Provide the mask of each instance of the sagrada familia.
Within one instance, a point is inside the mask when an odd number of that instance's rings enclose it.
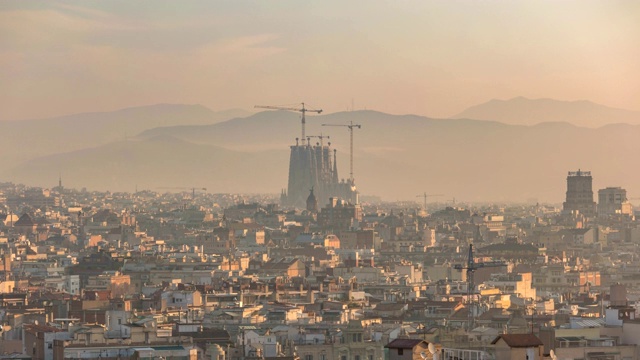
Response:
[[[281,192],[281,202],[283,206],[292,206],[305,208],[307,198],[312,190],[320,207],[328,203],[330,197],[339,198],[356,205],[359,201],[357,189],[353,180],[339,180],[337,166],[336,150],[330,148],[330,144],[326,145],[321,144],[311,145],[309,141],[300,145],[297,140],[295,145],[291,146],[288,182],[288,189]]]

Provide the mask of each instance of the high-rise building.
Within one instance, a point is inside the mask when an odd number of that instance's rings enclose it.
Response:
[[[331,152],[330,146],[324,145],[312,145],[307,142],[306,144],[291,146],[288,185],[287,192],[283,191],[281,195],[281,201],[283,205],[296,206],[302,208],[306,208],[306,200],[309,194],[309,189],[313,189],[318,205],[322,206],[328,203],[330,197],[340,198],[352,204],[358,204],[358,194],[354,183],[350,180],[339,180],[337,166],[336,151]]]
[[[596,204],[593,199],[592,180],[591,172],[578,170],[577,172],[568,172],[567,183],[566,200],[563,204],[563,211],[577,211],[587,216],[594,215],[596,210]]]
[[[619,214],[630,215],[633,213],[632,206],[627,197],[626,190],[620,187],[606,187],[608,188],[598,190],[598,215],[603,216],[607,216]]]

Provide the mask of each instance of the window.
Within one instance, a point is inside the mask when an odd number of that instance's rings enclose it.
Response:
[[[361,360],[360,357],[360,355],[355,355],[354,360]]]
[[[400,349],[402,348],[398,349],[398,355],[403,355],[403,350],[405,349]]]
[[[305,355],[304,359],[307,360],[313,360],[313,355]]]
[[[121,325],[122,321],[122,319],[118,319],[117,321],[118,325]]]
[[[346,355],[342,355],[341,358],[341,360],[347,360],[347,356]],[[35,354],[35,350],[34,348],[34,352]]]

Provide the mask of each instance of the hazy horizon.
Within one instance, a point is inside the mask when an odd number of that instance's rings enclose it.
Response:
[[[208,188],[277,191],[287,183],[288,148],[299,134],[299,113],[272,113],[218,125],[234,115],[220,113],[233,108],[256,113],[255,105],[293,105],[304,101],[309,107],[323,109],[322,120],[363,123],[354,143],[355,176],[361,192],[405,199],[430,189],[467,200],[562,199],[565,172],[579,168],[594,170],[597,186],[625,186],[632,195],[640,192],[634,185],[640,177],[625,155],[638,152],[640,81],[638,35],[640,31],[640,3],[611,1],[528,1],[506,2],[383,1],[263,2],[255,1],[209,2],[194,1],[22,2],[11,0],[0,3],[0,75],[3,80],[0,95],[0,140],[9,151],[0,167],[2,179],[35,182],[64,175],[74,185],[129,188],[150,178],[160,186],[182,186],[186,178],[208,178]],[[340,173],[345,177],[349,143],[348,132],[332,130],[330,139],[339,156]],[[158,139],[128,140],[140,133],[159,131],[169,130]],[[329,133],[310,116],[306,134]],[[245,176],[246,166],[262,173],[261,182]],[[449,117],[457,116],[484,121],[450,121]],[[193,106],[145,106],[154,104],[200,104]],[[60,118],[29,123],[19,120]],[[217,176],[220,168],[228,169],[227,176]],[[604,126],[622,122],[630,126]]]
[[[202,106],[206,109],[218,114],[230,113],[234,117],[234,112],[245,113],[242,117],[265,111],[270,111],[260,108],[243,108],[213,109],[202,104],[196,103],[191,104],[185,103],[176,103],[164,102],[162,103],[153,103],[134,105],[96,111],[76,112],[58,114],[36,118],[10,119],[2,119],[0,122],[5,121],[15,121],[44,120],[69,117],[70,116],[90,114],[108,114],[116,112],[166,105]],[[585,102],[612,109],[634,112],[636,111],[629,109],[624,109],[612,107],[605,104],[600,104],[587,99],[577,100],[568,100],[545,98],[540,98],[532,99],[519,96],[507,99],[489,99],[483,103],[475,104],[463,109],[452,116],[438,117],[421,114],[403,113],[394,113],[379,110],[375,107],[364,109],[354,109],[357,110],[368,110],[393,115],[415,115],[435,119],[444,119],[467,118],[478,120],[496,121],[506,123],[512,123],[499,118],[469,117],[461,113],[478,107],[488,105],[495,101],[502,102],[508,102],[520,99],[524,99],[530,101],[546,101],[546,100],[568,104]],[[331,114],[352,111],[352,109],[339,110],[339,109],[335,111],[329,112],[323,110],[323,114]],[[565,121],[571,123],[577,126],[582,126],[579,124],[574,124],[570,118]],[[299,104],[287,104],[295,107]],[[547,122],[543,120],[538,123]]]
[[[87,112],[99,112],[160,103],[200,104],[215,111],[231,109],[253,110],[254,104],[279,105],[304,101],[329,113],[355,109],[371,109],[392,114],[414,114],[439,118],[451,117],[467,108],[494,99],[509,99],[520,96],[532,99],[585,100],[615,108],[638,110],[640,69],[636,66],[640,51],[635,39],[640,30],[640,3],[588,1],[452,2],[335,2],[303,3],[292,1],[269,3],[247,1],[231,2],[181,2],[171,3],[114,1],[93,3],[79,2],[28,2],[8,1],[0,4],[0,75],[3,79],[1,120],[37,119]]]

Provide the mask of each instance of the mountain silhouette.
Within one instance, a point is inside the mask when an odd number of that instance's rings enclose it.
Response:
[[[591,170],[594,178],[594,192],[609,185],[626,187],[631,198],[640,191],[640,171],[629,164],[629,158],[640,151],[640,125],[615,124],[594,128],[581,127],[564,122],[543,123],[532,126],[514,125],[493,121],[462,119],[434,119],[412,115],[394,115],[373,111],[354,111],[307,116],[307,134],[331,136],[323,142],[337,150],[339,174],[342,179],[349,177],[349,133],[346,127],[326,127],[321,124],[361,124],[363,128],[354,130],[354,177],[362,195],[378,195],[387,200],[416,199],[416,195],[425,192],[439,193],[463,201],[539,201],[561,203],[564,198],[567,171],[579,169]],[[204,186],[211,192],[265,192],[276,194],[287,185],[289,146],[294,145],[300,133],[300,115],[295,113],[280,111],[268,111],[207,125],[200,124],[158,127],[144,130],[139,134],[130,138],[70,151],[61,151],[62,147],[50,149],[50,155],[30,158],[5,171],[1,178],[42,186],[55,184],[60,172],[67,186],[116,191],[130,191],[137,184],[139,188]],[[319,199],[322,206],[328,199]],[[313,137],[312,144],[320,141]]]
[[[522,97],[518,97],[508,100],[500,100],[494,99],[482,104],[473,106],[450,118],[464,118],[482,120],[493,120],[516,125],[533,125],[546,122],[567,122],[579,126],[595,128],[610,124],[617,123],[640,124],[640,112],[613,108],[587,101],[562,101],[550,99],[529,99]]]

